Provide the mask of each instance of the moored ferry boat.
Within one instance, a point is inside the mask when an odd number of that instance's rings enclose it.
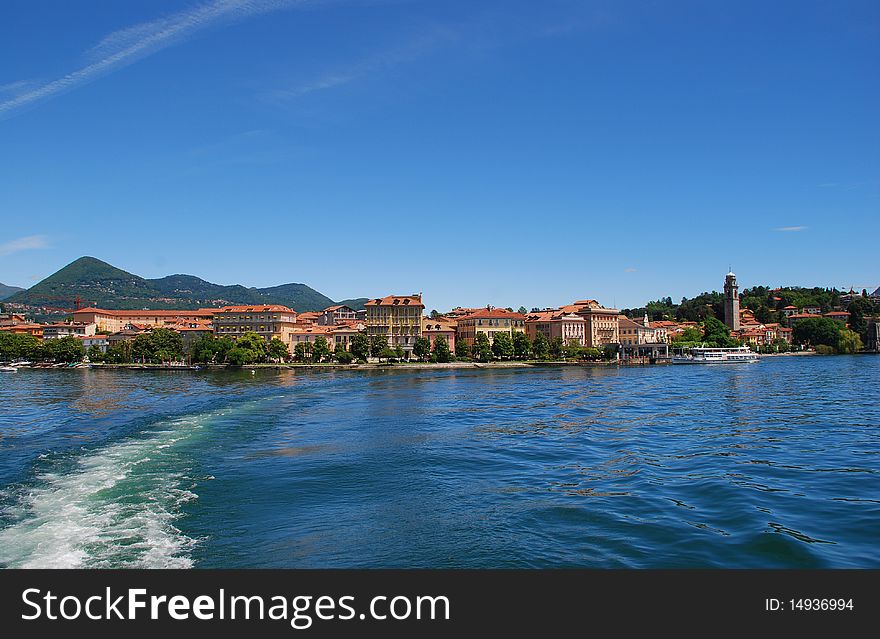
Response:
[[[689,349],[687,354],[673,356],[672,361],[673,364],[700,364],[723,363],[742,363],[755,362],[759,360],[760,356],[745,346],[730,348],[715,348],[701,347]]]

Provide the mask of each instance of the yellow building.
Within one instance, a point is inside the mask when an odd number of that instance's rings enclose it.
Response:
[[[278,338],[292,351],[292,347],[295,342],[293,338],[297,316],[296,312],[284,305],[268,305],[242,306],[230,306],[214,311],[214,337],[227,337],[236,338],[247,332],[253,332],[258,334],[268,341],[274,338]]]
[[[486,335],[491,343],[494,339],[494,335],[500,332],[508,333],[512,337],[514,332],[526,332],[525,324],[526,316],[522,314],[488,306],[484,309],[474,310],[467,314],[457,318],[457,332],[456,341],[462,341],[470,347],[474,344],[477,334],[482,333]]]
[[[392,295],[381,298],[371,299],[365,303],[366,317],[364,322],[368,336],[380,335],[386,338],[391,349],[399,346],[405,351],[412,351],[416,338],[421,335],[421,319],[424,308],[420,294],[407,296],[398,296]]]

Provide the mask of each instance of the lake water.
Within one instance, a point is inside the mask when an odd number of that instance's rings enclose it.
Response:
[[[480,370],[276,371],[164,372],[77,370],[21,371],[0,376],[0,567],[880,567],[880,356],[769,357],[756,364],[622,368],[553,368]]]

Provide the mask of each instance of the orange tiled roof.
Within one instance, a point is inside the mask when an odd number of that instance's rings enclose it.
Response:
[[[105,315],[120,317],[150,317],[173,316],[203,316],[210,317],[216,312],[222,309],[204,309],[176,310],[111,310],[92,307],[89,307],[76,310],[73,314],[82,313],[95,313]]]
[[[226,306],[216,312],[233,313],[256,313],[275,312],[294,313],[296,312],[286,306],[280,305],[235,305],[231,306]]]
[[[375,298],[370,300],[365,303],[365,306],[396,306],[400,305],[409,306],[424,306],[421,300],[421,297],[417,295],[403,296],[390,295],[382,298]]]
[[[522,314],[501,309],[495,308],[489,309],[485,308],[473,312],[460,318],[460,321],[472,319],[489,319],[502,318],[523,320],[527,317]]]

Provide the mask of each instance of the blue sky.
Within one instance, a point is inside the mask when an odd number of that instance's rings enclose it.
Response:
[[[147,278],[186,272],[218,283],[260,286],[302,281],[335,299],[423,291],[428,308],[481,305],[554,306],[589,297],[624,308],[667,295],[676,299],[719,288],[730,264],[744,287],[761,283],[867,287],[880,285],[876,229],[880,199],[880,82],[880,2],[701,2],[373,0],[80,1],[6,0],[0,16],[0,282],[27,287],[81,255],[92,255]]]

